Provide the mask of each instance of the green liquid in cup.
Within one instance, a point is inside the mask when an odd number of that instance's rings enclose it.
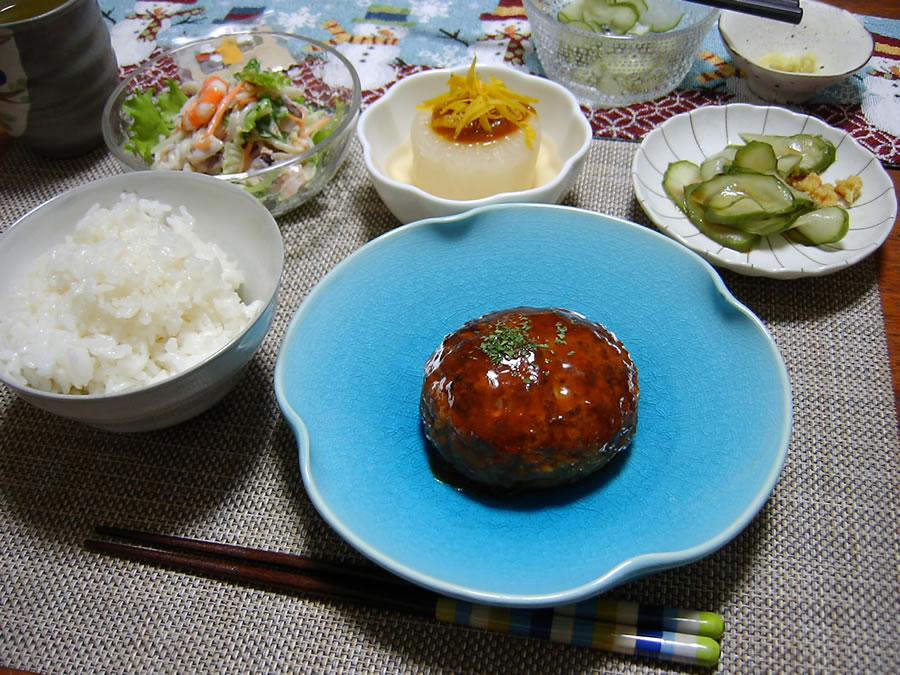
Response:
[[[14,22],[37,17],[50,11],[64,4],[67,0],[0,0],[0,24]]]

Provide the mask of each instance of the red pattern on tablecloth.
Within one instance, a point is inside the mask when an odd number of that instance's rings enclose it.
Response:
[[[639,141],[657,126],[675,115],[707,105],[723,105],[732,101],[733,96],[727,93],[708,90],[690,90],[678,89],[656,100],[629,105],[624,107],[591,109],[582,107],[591,124],[595,137]],[[840,128],[887,163],[900,164],[900,139],[872,125],[867,121],[861,104],[810,103],[804,106],[804,111],[816,116],[835,128]]]
[[[810,104],[808,108],[809,112],[834,127],[844,130],[862,145],[884,161],[896,165],[900,164],[900,139],[872,125],[866,120],[861,104],[852,106],[823,103],[821,104]]]
[[[612,108],[592,108],[582,107],[591,124],[595,137],[612,138],[638,141],[660,124],[675,115],[707,105],[719,105],[727,103],[730,96],[713,90],[677,89],[667,95],[651,101],[632,104],[628,106]]]
[[[793,107],[797,111],[815,115],[831,125],[847,132],[887,164],[900,165],[900,39],[874,31],[875,52],[869,64],[855,76],[862,93],[860,102],[809,103]],[[639,141],[656,126],[677,114],[704,106],[749,100],[743,77],[714,43],[700,53],[697,65],[681,88],[655,100],[614,108],[583,108],[596,137]],[[155,38],[163,27],[180,21],[187,24],[213,23],[220,29],[229,24],[242,29],[278,29],[277,21],[281,14],[266,11],[264,4],[254,8],[234,7],[220,19],[218,7],[195,6],[196,0],[162,0],[149,12],[147,3],[134,0],[103,0],[104,5],[123,5],[130,8],[113,27],[114,37],[121,33],[115,43],[130,58],[141,60],[160,52]],[[360,55],[345,54],[352,59],[364,59],[366,68],[377,66],[382,79],[371,79],[362,93],[363,106],[369,105],[380,97],[396,82],[411,74],[434,68],[434,53],[398,52],[407,25],[417,25],[423,30],[413,10],[395,8],[402,27],[386,26],[381,31],[375,19],[368,33],[336,36],[338,20],[327,18],[312,30],[324,32],[328,37],[315,36],[333,43],[371,42],[372,49]],[[482,32],[475,40],[464,32],[465,21],[451,19],[441,25],[435,44],[451,38],[466,46],[469,55],[476,53],[481,46],[490,43],[507,65],[521,69],[534,68],[534,63],[525,63],[525,55],[532,48],[530,29],[520,0],[499,0],[488,13],[478,2],[465,11],[478,10]],[[146,79],[159,81],[164,73],[152,73]],[[126,65],[120,70],[123,77],[136,66]],[[855,100],[855,91],[844,93],[846,101]],[[893,31],[893,24],[877,24],[886,31]],[[344,16],[346,25],[358,26]],[[276,25],[267,25],[267,20],[276,20]],[[293,11],[302,12],[301,2]],[[384,49],[375,48],[383,42]]]

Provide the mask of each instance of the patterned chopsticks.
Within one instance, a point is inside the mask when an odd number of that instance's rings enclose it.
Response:
[[[669,662],[700,666],[715,666],[720,655],[720,645],[714,637],[693,633],[677,632],[646,623],[639,625],[605,621],[600,618],[579,617],[564,613],[566,609],[516,609],[479,605],[440,596],[436,602],[435,617],[440,621],[516,635],[542,638],[557,642],[592,648],[628,655],[643,656]],[[614,614],[619,612],[612,605],[621,604],[614,601],[605,601]],[[667,613],[673,616],[681,614],[683,610],[667,609]],[[628,606],[634,603],[620,603]],[[697,612],[683,612],[689,615]],[[717,623],[723,623],[720,616]]]
[[[683,610],[623,601],[610,600],[600,597],[595,597],[573,604],[555,607],[555,611],[561,614],[581,618],[591,618],[606,622],[627,625],[658,627],[666,631],[705,636],[718,640],[724,632],[724,624],[721,616],[712,612]]]
[[[535,637],[623,654],[642,656],[680,664],[714,666],[720,655],[719,639],[724,629],[722,618],[715,613],[678,610],[596,598],[548,609],[504,608],[475,604],[438,595],[378,568],[342,565],[296,555],[107,526],[97,526],[97,535],[129,540],[135,545],[88,538],[84,545],[90,550],[185,571],[206,574],[230,581],[363,603],[384,608],[404,611],[450,623],[522,636]]]

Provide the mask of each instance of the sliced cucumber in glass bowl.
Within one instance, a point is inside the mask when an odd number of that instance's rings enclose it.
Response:
[[[557,11],[557,20],[588,31],[612,33],[618,35],[627,34],[643,35],[649,32],[659,33],[674,29],[680,22],[684,14],[684,8],[667,0],[571,0]]]
[[[619,106],[652,99],[667,94],[681,82],[698,56],[703,39],[715,22],[720,10],[679,0],[523,0],[540,62],[546,75],[570,89],[583,105],[602,107]]]

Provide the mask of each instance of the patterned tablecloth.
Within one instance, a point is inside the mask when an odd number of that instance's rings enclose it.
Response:
[[[94,524],[104,522],[340,560],[364,561],[318,515],[301,485],[294,439],[275,402],[272,383],[275,360],[287,325],[302,300],[328,270],[367,241],[397,226],[366,175],[358,142],[354,141],[345,167],[317,198],[279,219],[287,249],[282,292],[273,327],[238,388],[207,413],[174,428],[135,436],[104,433],[42,413],[0,389],[0,665],[40,672],[432,672],[477,673],[669,672],[691,670],[572,646],[446,625],[397,613],[268,592],[97,556],[82,547]],[[720,612],[727,621],[719,672],[878,673],[894,670],[900,649],[898,559],[900,548],[900,444],[875,261],[871,258],[833,275],[787,282],[721,272],[727,286],[765,322],[783,354],[793,387],[794,427],[785,468],[770,499],[744,532],[717,552],[693,564],[626,584],[610,592],[610,597]],[[142,60],[166,41],[237,21],[311,34],[337,43],[360,67],[369,100],[412,68],[469,61],[473,50],[537,69],[516,3],[412,1],[408,9],[352,3],[273,1],[255,8],[214,1],[155,2],[102,0],[124,66]],[[605,138],[609,134],[632,138],[674,110],[743,96],[743,85],[722,61],[722,50],[712,38],[700,69],[711,76],[701,87],[692,73],[684,89],[644,107],[589,112],[598,128],[585,169],[564,202],[650,225],[633,196],[628,170],[637,144]],[[0,159],[0,231],[32,207],[68,188],[121,171],[103,148],[73,160],[45,160],[14,144]],[[864,104],[824,99],[811,108],[838,111],[893,162],[898,151],[890,96],[876,102],[878,84],[897,82],[896,24],[871,21],[882,30],[878,58],[853,81],[866,89]],[[611,131],[606,119],[622,120]]]
[[[352,61],[359,72],[364,90],[364,103],[373,101],[398,79],[424,68],[465,65],[476,55],[480,64],[502,63],[543,75],[521,0],[419,0],[399,5],[371,4],[361,0],[277,0],[237,6],[232,0],[99,0],[109,23],[120,64],[125,71],[144,61],[162,47],[218,31],[258,28],[300,33],[334,45]],[[864,23],[876,38],[875,54],[866,67],[797,109],[814,114],[833,126],[845,129],[885,162],[900,165],[900,21],[863,16]],[[598,137],[638,140],[666,118],[698,106],[743,101],[758,102],[730,61],[716,28],[707,37],[693,67],[676,91],[653,101],[618,108],[585,110]]]

